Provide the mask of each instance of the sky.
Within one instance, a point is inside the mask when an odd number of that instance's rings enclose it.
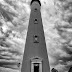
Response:
[[[72,19],[71,20],[72,13],[71,15],[72,8],[72,4],[71,0],[41,0],[41,5],[42,3],[41,9],[41,13],[43,25],[44,29],[45,37],[47,48],[48,55],[50,67],[51,70],[54,67],[56,69],[60,72],[67,72],[72,65],[72,21],[71,23]],[[30,0],[0,0],[0,62],[1,66],[0,67],[0,71],[6,72],[10,71],[11,72],[20,72],[21,66],[17,66],[19,62],[23,62],[22,61],[23,56],[22,58],[24,52],[24,48],[26,39],[27,31],[29,23],[27,22],[29,22],[30,12],[31,12],[30,5]],[[8,68],[5,68],[6,67]]]

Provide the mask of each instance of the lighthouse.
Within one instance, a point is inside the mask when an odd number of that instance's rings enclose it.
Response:
[[[21,70],[21,72],[50,72],[50,68],[49,63],[47,50],[46,45],[44,33],[42,21],[41,14],[41,5],[40,1],[33,0],[31,3],[31,12],[30,16],[28,29],[27,34],[26,40],[24,53],[23,58]]]

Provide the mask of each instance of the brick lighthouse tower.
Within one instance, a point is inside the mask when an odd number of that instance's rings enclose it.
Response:
[[[49,61],[48,60],[48,56],[46,48],[46,44],[45,39],[43,28],[41,14],[40,10],[41,6],[41,5],[40,1],[36,1],[36,0],[35,1],[33,0],[31,3],[31,11],[29,23],[27,35],[26,41],[24,54],[23,59],[22,65],[21,72],[50,72]]]

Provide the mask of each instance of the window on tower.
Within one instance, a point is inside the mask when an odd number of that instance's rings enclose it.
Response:
[[[34,43],[39,43],[39,37],[36,35],[34,35],[33,40],[34,38]]]
[[[34,10],[36,13],[37,9],[37,8],[35,8]]]
[[[38,24],[38,20],[36,18],[34,21],[34,24]]]

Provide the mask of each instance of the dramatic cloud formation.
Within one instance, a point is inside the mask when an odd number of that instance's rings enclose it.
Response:
[[[67,72],[72,65],[72,12],[71,14],[72,8],[72,4],[71,0],[41,0],[42,5],[41,7],[41,11],[42,19],[45,35],[46,42],[48,54],[50,66],[51,70],[54,67],[56,69],[60,72]],[[21,67],[22,66],[18,64],[22,62],[23,52],[24,54],[24,49],[26,37],[28,26],[29,19],[30,15],[30,11],[31,11],[29,4],[30,4],[30,0],[0,0],[0,71],[7,72],[20,72]],[[6,67],[8,68],[5,68]]]
[[[20,72],[22,59],[24,51],[24,48],[26,36],[29,19],[30,13],[30,7],[27,3],[26,5],[26,1],[22,0],[24,1],[20,0],[0,0],[0,72]]]
[[[72,21],[71,16],[72,4],[71,0],[51,0],[51,2],[49,1],[45,2],[48,4],[45,4],[42,8],[42,16],[44,29],[45,33],[47,48],[48,53],[49,57],[50,68],[54,68],[53,67],[59,71],[60,72],[67,72],[72,65],[72,54],[71,56],[72,52],[72,40],[71,42],[72,38],[72,24],[71,26]]]

